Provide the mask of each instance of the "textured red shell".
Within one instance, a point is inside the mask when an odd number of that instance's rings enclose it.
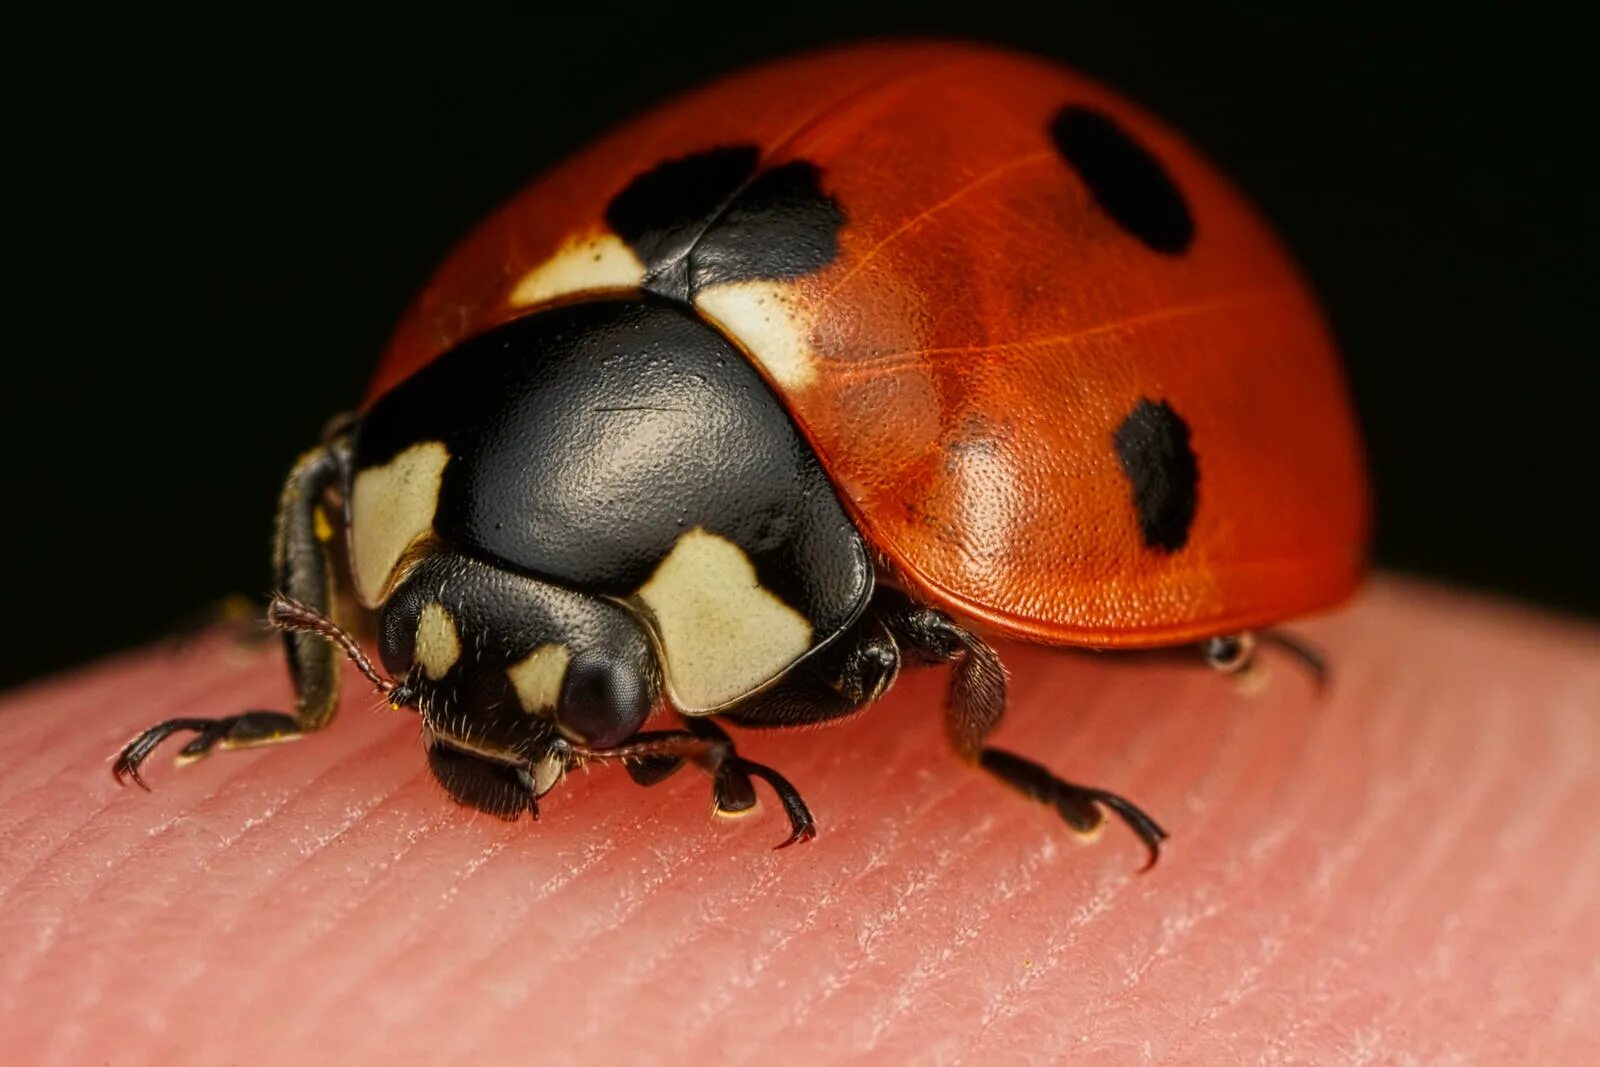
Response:
[[[1361,446],[1337,357],[1313,299],[1279,243],[1240,195],[1177,135],[1095,82],[1040,60],[968,45],[912,44],[849,48],[755,69],[691,94],[623,127],[528,187],[455,250],[401,322],[372,386],[376,396],[464,338],[554,300],[631,285],[629,260],[605,220],[614,197],[661,163],[733,145],[756,147],[761,169],[808,163],[842,215],[830,262],[801,276],[734,289],[699,304],[761,367],[815,448],[864,535],[908,590],[996,633],[1061,645],[1132,647],[1172,644],[1263,625],[1339,602],[1364,570],[1370,512]]]

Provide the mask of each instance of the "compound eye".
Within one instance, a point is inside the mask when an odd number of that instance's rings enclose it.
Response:
[[[612,658],[596,652],[583,652],[575,655],[568,667],[555,717],[558,726],[569,738],[594,748],[614,747],[624,742],[639,730],[649,713],[651,697],[648,685],[638,671]]]

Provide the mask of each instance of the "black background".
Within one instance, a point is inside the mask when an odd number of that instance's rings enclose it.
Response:
[[[460,8],[430,9],[424,22],[335,27],[313,20],[229,27],[186,20],[67,27],[28,56],[39,72],[11,102],[14,233],[23,282],[13,305],[5,427],[9,468],[0,682],[14,682],[169,632],[187,615],[228,592],[265,593],[271,511],[281,476],[329,415],[354,405],[395,317],[454,239],[526,180],[613,124],[679,90],[747,63],[830,42],[909,32],[984,39],[1042,52],[1104,79],[1167,118],[1234,177],[1283,233],[1318,287],[1342,343],[1370,447],[1379,501],[1377,556],[1382,563],[1589,614],[1600,612],[1600,567],[1595,564],[1596,366],[1590,253],[1597,233],[1590,142],[1596,129],[1587,27],[1546,16],[1428,11],[1248,14],[1241,8],[1163,10],[1148,5],[1008,11],[990,3],[938,16],[926,8],[750,4],[476,15]]]

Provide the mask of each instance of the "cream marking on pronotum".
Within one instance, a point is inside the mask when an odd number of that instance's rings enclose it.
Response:
[[[698,527],[684,534],[636,596],[647,607],[663,653],[666,678],[681,710],[702,711],[722,706],[758,689],[810,651],[813,629],[805,617],[760,585],[754,566],[743,551],[732,542]]]
[[[699,290],[694,297],[695,306],[727,335],[744,347],[773,380],[788,388],[802,388],[814,380],[816,374],[815,357],[810,344],[810,324],[794,306],[785,283],[759,280],[721,283]]]
[[[455,665],[461,654],[461,641],[454,619],[441,604],[429,601],[420,611],[416,628],[415,659],[429,679],[438,681]]]
[[[436,440],[412,445],[384,465],[363,470],[355,476],[350,505],[352,570],[358,595],[365,607],[376,608],[381,602],[391,575],[408,548],[418,539],[429,533],[437,506],[443,470],[451,458],[444,444]]]
[[[524,275],[511,292],[508,301],[513,307],[529,307],[565,295],[587,292],[643,288],[645,268],[631,248],[616,235],[607,233],[571,239],[550,258]]]
[[[563,644],[544,644],[537,647],[522,660],[508,668],[507,672],[524,711],[530,714],[547,713],[556,707],[570,657],[569,649]]]

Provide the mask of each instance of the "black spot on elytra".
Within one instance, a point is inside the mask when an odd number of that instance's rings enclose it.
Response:
[[[1155,251],[1171,255],[1183,253],[1194,237],[1194,223],[1184,197],[1159,162],[1117,124],[1103,114],[1078,105],[1062,107],[1050,124],[1050,133],[1058,151],[1082,178],[1098,205],[1122,227]]]
[[[1198,469],[1187,424],[1166,402],[1141,399],[1115,432],[1114,442],[1121,465],[1131,484],[1133,502],[1138,515],[1145,546],[1171,553],[1185,546],[1197,506]]]
[[[755,146],[728,146],[665,162],[637,177],[612,200],[605,213],[607,224],[634,250],[646,266],[646,289],[679,300],[688,300],[700,289],[720,282],[795,278],[823,267],[834,259],[844,215],[837,202],[821,190],[820,169],[805,160],[795,160],[758,173],[759,151]]]
[[[760,159],[755,146],[736,146],[715,149],[680,159],[667,161],[636,177],[607,205],[606,222],[635,252],[646,265],[649,276],[657,277],[674,268],[686,274],[690,253],[710,225],[749,182]]]

